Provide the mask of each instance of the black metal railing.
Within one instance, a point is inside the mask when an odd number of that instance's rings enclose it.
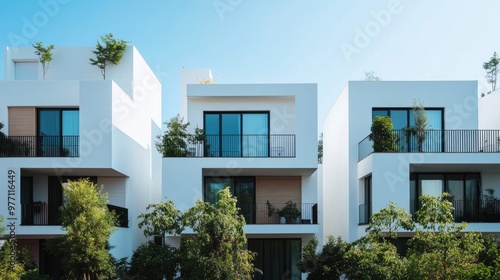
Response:
[[[496,200],[452,200],[453,208],[453,215],[455,222],[479,223],[488,222],[500,222],[500,201]],[[410,200],[410,213],[413,214],[420,208],[419,201]]]
[[[21,221],[22,225],[61,225],[60,216],[60,205],[49,204],[45,202],[34,202],[27,204],[22,204],[21,207],[22,208],[21,213],[22,218]],[[116,215],[118,227],[128,227],[128,209],[126,208],[108,204],[107,207],[110,212],[114,211]]]
[[[79,136],[7,136],[5,137],[0,137],[0,157],[79,157]]]
[[[490,153],[496,153],[500,152],[500,130],[428,130],[415,134],[410,133],[408,130],[393,130],[395,140],[393,144],[394,148],[389,152],[412,153],[424,152],[427,153],[477,153],[481,152]],[[368,136],[358,143],[358,160],[361,160],[373,152],[373,143]],[[383,151],[374,151],[377,152],[385,152]],[[422,135],[426,137],[418,137]]]
[[[272,134],[248,134],[238,135],[204,135],[205,141],[198,141],[194,140],[194,136],[190,135],[186,137],[172,136],[168,137],[163,140],[165,157],[273,157],[277,158],[286,157],[295,157],[296,152],[295,135],[291,134],[282,134],[278,135]]]
[[[60,205],[50,204],[43,202],[34,202],[27,204],[21,204],[21,221],[22,225],[61,225],[60,217],[60,213],[59,209]]]
[[[371,216],[371,204],[361,204],[363,205],[359,205],[359,224],[368,224]]]
[[[107,204],[108,209],[110,212],[114,212],[117,218],[117,226],[119,227],[123,227],[128,228],[128,222],[129,224],[128,215],[128,209],[123,207],[120,207],[115,205]]]
[[[240,206],[240,212],[245,218],[247,224],[318,224],[317,211],[317,203],[297,203],[297,209],[300,213],[297,217],[293,218],[289,218],[285,217],[281,218],[278,214],[269,215],[267,203],[257,203],[257,204],[245,206]],[[285,203],[279,204],[273,204],[271,205],[277,209],[282,209],[286,205]]]

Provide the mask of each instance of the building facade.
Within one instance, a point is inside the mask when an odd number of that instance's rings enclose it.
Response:
[[[353,241],[363,236],[371,214],[383,208],[391,201],[413,214],[419,209],[418,197],[423,194],[436,195],[446,192],[451,193],[455,220],[468,222],[468,231],[478,231],[487,233],[500,232],[500,218],[497,214],[489,215],[485,209],[493,207],[495,213],[500,213],[499,204],[485,197],[491,189],[500,196],[500,120],[493,106],[494,94],[478,101],[477,81],[425,81],[405,82],[378,81],[374,82],[349,82],[341,94],[324,122],[323,199],[324,211],[330,217],[323,220],[325,235],[342,236],[345,240]],[[372,121],[377,116],[390,116],[394,127],[394,149],[390,152],[373,151],[373,142],[369,138]],[[414,101],[422,104],[427,115],[428,123],[424,139],[407,132],[407,127],[415,126],[415,117],[412,107]]]
[[[248,239],[248,249],[258,253],[256,264],[263,272],[263,276],[257,279],[302,279],[294,263],[300,258],[301,245],[320,233],[318,203],[317,172],[317,90],[315,84],[199,84],[203,80],[212,80],[210,69],[182,69],[181,76],[180,116],[190,123],[190,134],[197,128],[204,128],[206,140],[200,142],[186,141],[185,151],[181,156],[163,157],[163,197],[173,200],[178,208],[183,211],[194,205],[197,199],[213,203],[217,201],[217,191],[229,186],[238,201],[238,206],[246,221],[245,232]],[[289,207],[296,207],[298,215],[282,218],[277,214],[268,215],[268,204],[281,211],[288,203]],[[168,236],[167,241],[172,244],[179,244],[181,236]]]
[[[108,65],[106,81],[103,79],[98,68],[89,64],[89,58],[94,56],[91,47],[56,47],[45,80],[43,80],[41,66],[31,47],[5,48],[5,80],[0,81],[0,120],[4,125],[2,131],[6,136],[0,144],[0,171],[8,181],[1,189],[0,198],[7,203],[1,205],[0,214],[6,218],[6,224],[11,225],[7,233],[16,238],[18,248],[26,248],[38,265],[41,272],[58,277],[58,261],[46,253],[42,246],[48,239],[63,235],[58,214],[64,198],[60,185],[79,178],[88,178],[99,185],[109,196],[108,208],[119,214],[119,228],[110,238],[111,252],[116,258],[128,256],[145,240],[137,225],[137,217],[149,203],[158,202],[161,195],[161,157],[154,146],[155,136],[161,133],[161,84],[134,46],[128,46],[120,65]]]

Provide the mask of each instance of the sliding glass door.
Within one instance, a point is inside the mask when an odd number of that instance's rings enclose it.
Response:
[[[207,142],[205,155],[215,157],[265,157],[269,156],[269,112],[205,112],[204,119],[205,132],[207,136]]]
[[[73,156],[77,156],[79,147],[78,139],[79,133],[79,111],[76,109],[38,109],[38,156],[50,157]]]

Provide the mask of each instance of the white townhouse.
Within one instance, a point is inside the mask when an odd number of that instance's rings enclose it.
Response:
[[[5,79],[0,82],[0,120],[4,125],[3,131],[7,136],[0,145],[0,169],[4,182],[0,188],[0,214],[7,218],[8,236],[16,239],[18,248],[27,248],[43,273],[59,277],[59,261],[46,253],[43,246],[47,239],[63,235],[57,210],[63,203],[62,183],[79,178],[87,178],[101,186],[109,196],[109,208],[119,215],[119,229],[111,236],[110,245],[115,246],[110,252],[117,258],[131,256],[134,249],[145,241],[142,232],[137,226],[137,216],[144,211],[147,204],[159,202],[161,195],[161,155],[157,152],[154,144],[156,135],[161,134],[161,84],[135,47],[129,45],[120,64],[108,66],[106,81],[102,77],[99,69],[89,64],[89,58],[94,56],[92,47],[55,47],[45,81],[42,76],[42,68],[31,47],[5,48]]]
[[[338,98],[324,122],[323,197],[324,235],[340,236],[349,241],[354,241],[365,234],[365,228],[371,214],[383,208],[391,201],[413,213],[419,208],[418,197],[424,194],[437,195],[445,191],[452,195],[455,220],[468,222],[468,229],[487,233],[500,232],[500,204],[496,201],[484,200],[488,189],[494,189],[496,197],[500,197],[500,114],[498,108],[500,97],[498,91],[478,100],[478,86],[476,81],[350,81]],[[373,152],[372,143],[368,138],[372,121],[377,116],[390,116],[394,126],[396,152]],[[420,148],[416,137],[405,133],[405,128],[415,124],[412,108],[413,100],[421,101],[428,116],[429,124],[425,139]]]
[[[317,172],[317,84],[199,84],[203,80],[211,79],[210,69],[183,69],[181,73],[180,114],[190,125],[191,134],[196,127],[204,129],[207,140],[193,143],[186,140],[186,151],[181,156],[163,157],[162,174],[163,197],[173,200],[180,210],[186,210],[200,200],[215,203],[217,199],[217,192],[228,186],[237,198],[239,207],[246,220],[245,232],[248,239],[248,249],[258,253],[255,265],[265,273],[257,279],[301,279],[302,275],[294,265],[300,257],[301,246],[320,233],[318,203]],[[278,214],[268,215],[267,203],[280,210],[287,204],[296,206],[299,214],[292,218],[281,219]],[[179,244],[181,236],[168,236],[167,241],[174,245]]]

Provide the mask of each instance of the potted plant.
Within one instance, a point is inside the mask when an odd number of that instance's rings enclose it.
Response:
[[[414,126],[408,126],[405,130],[407,137],[414,136],[416,137],[418,152],[423,152],[423,143],[427,136],[429,123],[427,115],[425,110],[421,102],[414,99],[412,109],[415,122]]]
[[[106,67],[111,64],[118,65],[123,57],[125,51],[127,47],[127,41],[119,39],[114,38],[112,32],[100,37],[103,43],[102,45],[99,41],[96,44],[96,49],[92,52],[96,55],[96,59],[90,58],[90,64],[98,67],[101,71],[104,81],[106,78]]]
[[[52,60],[52,50],[54,49],[54,45],[49,45],[45,47],[42,42],[37,42],[31,45],[35,48],[35,53],[39,58],[40,63],[41,62],[42,66],[43,76],[43,80],[47,79],[46,78],[46,73],[49,66],[49,64]]]
[[[268,216],[270,217],[276,214],[280,217],[280,223],[284,223],[286,222],[288,224],[293,223],[297,223],[297,221],[301,214],[302,213],[298,210],[297,203],[294,202],[290,200],[286,202],[284,207],[280,209],[275,207],[268,201],[266,202],[268,210]]]
[[[396,134],[393,130],[393,126],[391,118],[387,116],[377,116],[372,120],[371,133],[369,136],[369,140],[373,141],[373,152],[397,152],[396,138]]]

